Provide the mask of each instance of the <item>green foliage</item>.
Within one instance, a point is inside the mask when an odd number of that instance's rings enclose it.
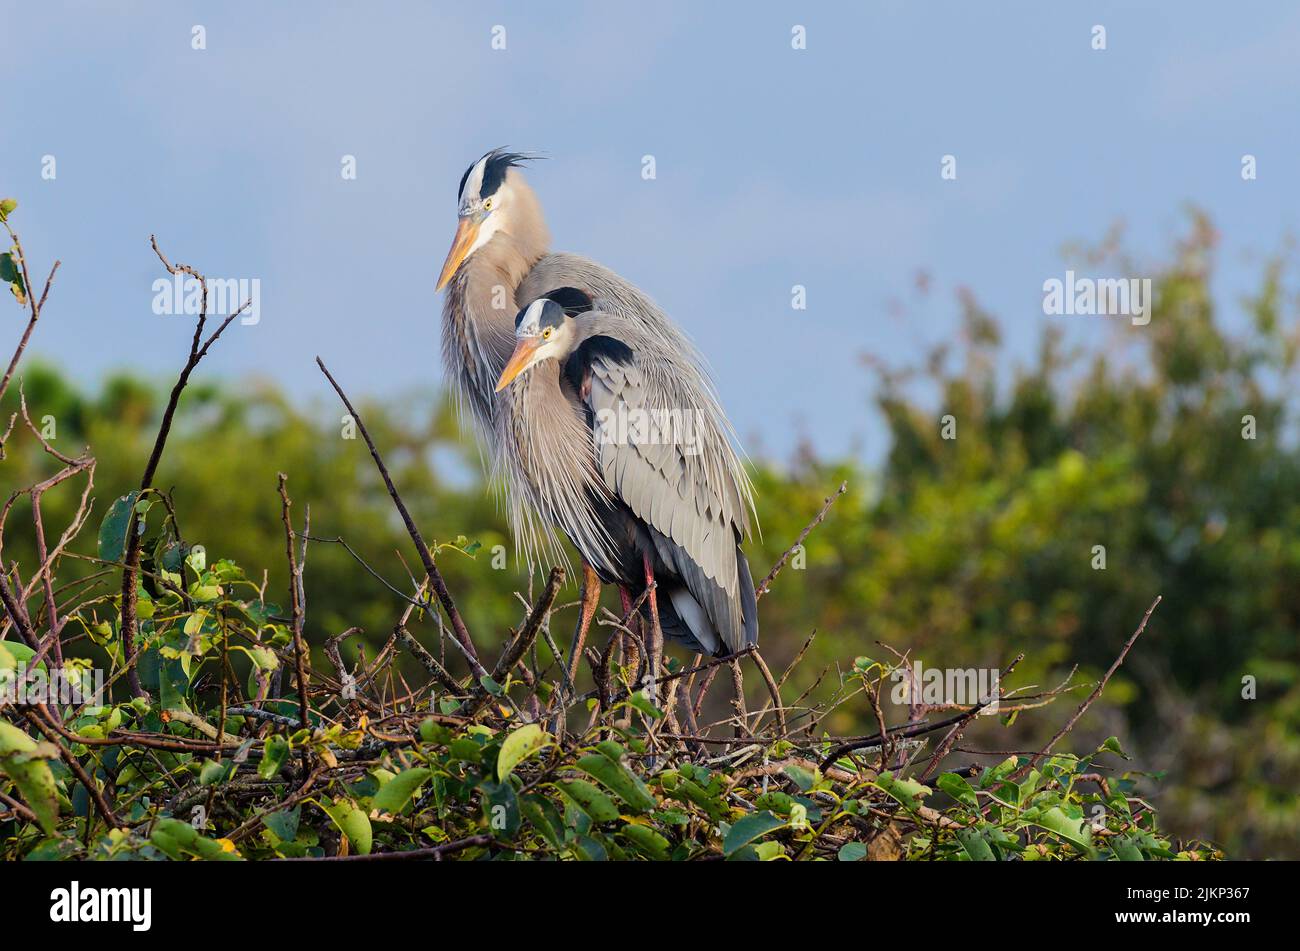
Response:
[[[58,795],[56,783],[49,760],[57,756],[57,750],[49,744],[40,744],[12,724],[0,720],[0,770],[12,783],[27,804],[41,828],[48,833],[54,832],[57,824],[58,806]]]
[[[26,286],[22,270],[22,256],[20,250],[15,240],[15,245],[10,250],[0,254],[0,283],[7,283],[19,307],[27,306]],[[8,224],[9,217],[16,210],[17,202],[11,198],[0,199],[0,224],[4,224],[12,237],[13,233]]]
[[[442,724],[432,717],[410,735],[378,742],[364,730],[298,731],[289,742],[328,763],[351,749],[365,757],[365,769],[340,771],[320,791],[291,809],[266,809],[273,798],[251,783],[252,775],[272,780],[279,772],[262,769],[280,736],[251,744],[253,754],[242,764],[171,752],[148,756],[125,745],[116,761],[119,799],[133,801],[130,830],[103,831],[87,852],[91,858],[184,860],[321,856],[332,840],[340,855],[446,847],[459,858],[604,860],[608,859],[851,860],[898,857],[955,861],[1213,858],[1216,852],[1200,845],[1179,849],[1158,829],[1150,809],[1132,809],[1133,778],[1124,775],[1098,781],[1099,759],[1112,754],[1103,747],[1089,757],[1051,756],[1018,781],[1012,774],[1028,760],[1014,757],[985,770],[973,784],[953,773],[939,775],[934,790],[912,779],[860,770],[847,759],[827,772],[797,763],[756,776],[739,769],[712,769],[685,761],[655,769],[644,726],[657,719],[635,716],[603,740],[595,733],[562,743],[536,725]],[[69,809],[77,788],[67,771],[36,795],[30,785],[18,785],[27,803],[43,803],[40,829],[19,829],[7,840],[5,857],[79,854],[85,810]],[[238,807],[246,835],[216,837],[212,822],[188,821],[168,814],[169,782],[210,772],[224,784],[217,794],[229,807]],[[15,739],[48,778],[51,754],[11,727],[0,738]],[[499,781],[501,760],[523,735],[530,750],[549,749],[550,755],[519,758]],[[146,704],[135,703],[125,721],[144,728],[156,713]],[[779,766],[789,747],[785,742],[764,750],[764,758]],[[74,744],[72,753],[83,757],[90,751]],[[612,713],[636,710],[626,701]]]
[[[1295,398],[1300,341],[1294,260],[1289,250],[1264,263],[1259,291],[1234,306],[1213,294],[1216,235],[1206,221],[1196,215],[1170,262],[1137,262],[1109,249],[1085,262],[1103,273],[1151,275],[1155,312],[1145,328],[1109,318],[1049,318],[1034,359],[1018,367],[1001,348],[997,323],[966,295],[960,341],[925,353],[917,368],[878,367],[877,404],[888,426],[888,456],[880,472],[860,473],[856,465],[801,455],[791,473],[762,467],[757,476],[765,543],[760,565],[775,558],[834,486],[847,478],[850,490],[806,544],[806,571],[785,573],[762,603],[764,631],[818,633],[797,684],[806,687],[824,666],[879,640],[934,664],[999,668],[1020,648],[1028,655],[1018,673],[1031,683],[1056,684],[1078,663],[1082,680],[1093,680],[1104,671],[1155,593],[1165,597],[1148,638],[1081,727],[1090,741],[1117,731],[1135,758],[1167,771],[1167,788],[1155,790],[1166,820],[1181,835],[1210,835],[1236,857],[1300,855],[1300,813],[1293,804],[1300,783],[1300,419]],[[835,732],[868,732],[869,714],[845,705],[826,724]],[[1050,735],[1050,721],[1017,723],[1017,748],[1031,748]],[[946,413],[956,417],[957,439],[944,440],[940,420]],[[1097,545],[1105,546],[1105,569],[1095,567]]]
[[[605,704],[584,734],[554,734],[540,721],[521,723],[516,710],[531,691],[513,676],[496,685],[497,706],[472,719],[459,713],[483,678],[470,674],[447,696],[402,703],[375,729],[359,696],[316,690],[309,724],[292,719],[298,703],[290,696],[270,700],[269,678],[284,668],[292,634],[240,568],[224,558],[209,564],[202,547],[181,544],[170,507],[127,497],[107,511],[99,537],[117,546],[124,511],[134,511],[155,555],[151,594],[141,589],[140,668],[152,699],[61,710],[68,757],[102,780],[111,769],[118,812],[113,829],[76,775],[60,763],[60,749],[0,720],[0,768],[31,813],[10,813],[3,857],[230,860],[440,850],[461,858],[615,860],[854,860],[870,858],[981,860],[1212,858],[1219,854],[1207,846],[1178,847],[1156,827],[1154,812],[1135,795],[1135,779],[1096,761],[1124,753],[1113,737],[1088,756],[1014,757],[985,770],[974,785],[955,773],[940,774],[932,787],[906,773],[871,770],[850,755],[831,752],[838,740],[756,739],[750,758],[766,767],[704,766],[688,748],[655,738],[667,714],[629,684],[621,701]],[[891,669],[862,658],[841,680],[876,695]],[[87,628],[103,613],[115,630],[114,597],[91,598],[68,619]],[[271,728],[244,708],[244,693],[270,715]],[[241,655],[248,685],[228,682]],[[120,668],[120,646],[111,635],[102,644]],[[215,671],[221,690],[198,677],[204,667]],[[202,804],[209,795],[219,809],[211,816]],[[209,741],[233,733],[219,750]],[[632,668],[617,669],[625,685]],[[151,528],[154,511],[167,513]]]

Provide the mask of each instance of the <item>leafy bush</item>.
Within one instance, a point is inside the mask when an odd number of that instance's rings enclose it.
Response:
[[[1134,777],[1110,771],[1123,752],[1113,738],[1088,756],[1011,757],[979,771],[941,772],[929,786],[914,777],[921,769],[882,770],[864,765],[857,750],[836,755],[841,738],[762,734],[710,744],[664,738],[665,712],[625,683],[617,702],[559,697],[592,721],[584,730],[555,729],[562,712],[525,723],[531,687],[512,676],[462,684],[462,691],[418,689],[396,704],[365,689],[383,681],[374,668],[310,675],[311,728],[301,728],[297,693],[251,703],[244,697],[264,697],[271,680],[292,664],[292,628],[237,566],[221,559],[210,566],[193,551],[159,559],[158,596],[141,595],[143,685],[151,695],[43,721],[44,711],[25,711],[26,720],[53,740],[38,742],[9,723],[0,727],[0,759],[14,794],[4,842],[4,858],[262,859],[407,853],[416,856],[605,859],[947,859],[1208,858],[1217,854],[1206,846],[1179,847],[1158,831],[1154,812],[1134,792]],[[115,652],[111,599],[86,605],[68,621]],[[876,695],[893,669],[862,658],[843,679],[848,694]],[[100,532],[106,555],[117,555],[127,496],[111,509]],[[232,671],[238,665],[246,675],[204,685],[203,669]],[[74,761],[92,778],[97,803],[69,766]]]

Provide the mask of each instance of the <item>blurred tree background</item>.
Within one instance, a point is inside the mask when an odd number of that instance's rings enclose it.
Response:
[[[891,448],[880,469],[803,450],[789,461],[761,460],[755,466],[763,539],[749,548],[756,577],[764,574],[843,479],[850,489],[808,541],[805,563],[786,570],[762,604],[764,654],[778,673],[815,629],[817,636],[794,685],[797,694],[824,668],[863,655],[886,658],[881,641],[933,667],[1002,667],[1021,650],[1027,655],[1008,686],[1054,686],[1079,664],[1076,682],[1094,681],[1108,666],[1157,593],[1165,597],[1148,631],[1071,741],[1078,750],[1117,734],[1138,768],[1165,776],[1151,794],[1170,832],[1210,838],[1234,858],[1300,857],[1300,465],[1294,387],[1300,336],[1289,251],[1265,263],[1257,291],[1229,322],[1211,297],[1216,234],[1195,214],[1168,261],[1138,265],[1113,241],[1081,254],[1087,264],[1154,277],[1154,314],[1145,328],[1114,318],[1108,344],[1091,352],[1069,348],[1060,331],[1074,318],[1047,318],[1035,362],[1015,369],[1001,352],[999,325],[969,293],[959,296],[963,332],[957,344],[921,355],[918,369],[866,365],[878,376],[877,404],[888,424]],[[378,574],[408,593],[414,554],[361,439],[350,439],[337,403],[292,404],[269,382],[227,381],[188,389],[155,484],[171,488],[184,537],[255,572],[267,569],[268,597],[288,602],[277,472],[287,472],[297,520],[310,504],[313,536],[344,539]],[[408,505],[430,541],[468,540],[470,553],[444,552],[439,562],[479,643],[498,644],[523,610],[513,593],[529,586],[494,500],[481,481],[478,451],[459,431],[448,402],[432,391],[359,407]],[[97,457],[95,526],[113,498],[136,486],[176,367],[115,376],[91,392],[50,366],[28,360],[21,372],[33,419],[53,418],[57,446],[72,453],[88,443]],[[337,543],[313,544],[307,564],[307,631],[314,644],[355,624],[365,629],[367,652],[385,640],[403,604]],[[1040,714],[1006,725],[984,717],[971,732],[984,745],[1024,750],[1047,739],[1083,695],[1073,692]],[[52,470],[33,439],[13,439],[4,473],[14,489]],[[4,562],[32,565],[29,515],[19,505],[8,519]],[[825,727],[838,735],[874,731],[866,704],[841,710]],[[64,489],[44,498],[45,524],[63,526],[75,508],[75,493]],[[102,570],[88,559],[65,563],[61,583]],[[557,616],[554,633],[566,644],[573,611]],[[85,531],[75,549],[93,557],[94,531]],[[957,439],[942,439],[940,418],[954,417]],[[428,620],[416,634],[434,645],[438,629]],[[4,420],[16,407],[16,387],[5,397]],[[119,581],[105,574],[98,582],[107,595]],[[1098,544],[1105,547],[1105,570],[1094,567]],[[347,365],[332,367],[346,388]]]

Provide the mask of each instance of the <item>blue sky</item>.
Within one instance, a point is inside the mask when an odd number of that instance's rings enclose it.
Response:
[[[1256,283],[1262,259],[1296,229],[1300,8],[1270,3],[606,3],[149,4],[74,4],[6,2],[0,73],[7,94],[0,119],[0,191],[21,201],[16,224],[37,266],[59,255],[64,264],[32,349],[91,381],[116,368],[178,369],[192,326],[151,312],[152,282],[162,273],[147,241],[153,231],[169,256],[219,276],[261,279],[261,323],[234,329],[204,364],[207,375],[266,376],[336,416],[312,359],[319,352],[354,395],[395,396],[440,379],[438,272],[454,229],[456,184],[469,161],[498,144],[548,153],[529,175],[544,204],[557,247],[592,255],[642,285],[688,330],[711,361],[727,409],[748,446],[784,455],[804,432],[822,449],[877,459],[885,447],[860,354],[902,363],[955,333],[957,288],[967,286],[1002,320],[1012,357],[1029,358],[1045,321],[1041,283],[1064,274],[1063,244],[1097,239],[1122,218],[1131,248],[1158,260],[1183,228],[1188,201],[1207,209],[1223,233],[1218,297],[1229,303]],[[1074,339],[1100,342],[1108,327],[1073,318]],[[1258,181],[1241,181],[1242,154],[1258,156]],[[790,309],[793,284],[807,287],[808,310]],[[957,156],[957,180],[940,179],[942,155]],[[1106,26],[1107,50],[1090,49],[1092,25]],[[793,25],[806,26],[807,50],[790,49]],[[41,179],[42,155],[56,156],[57,179]],[[357,179],[340,177],[343,155],[357,156]],[[191,50],[192,25],[206,27],[206,50]],[[657,179],[641,179],[644,154],[656,156]],[[932,275],[929,297],[917,297],[915,274]],[[491,49],[493,26],[506,27],[506,50]]]

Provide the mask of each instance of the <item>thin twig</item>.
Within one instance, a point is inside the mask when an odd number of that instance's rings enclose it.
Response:
[[[826,498],[821,509],[811,522],[805,527],[796,540],[783,554],[756,588],[755,594],[756,600],[761,598],[770,588],[777,575],[810,534],[826,517],[834,503],[847,489],[847,481],[841,483],[836,493]]]
[[[278,473],[278,489],[282,504],[282,518],[286,535],[286,548],[290,574],[290,588],[292,619],[292,629],[299,700],[300,722],[306,727],[310,726],[309,715],[307,663],[307,648],[303,635],[305,616],[303,573],[307,542],[303,540],[302,559],[295,553],[294,542],[295,535],[290,516],[291,501],[287,493],[287,476],[283,473]],[[304,534],[310,531],[310,509],[305,513]]]
[[[426,543],[396,488],[382,459],[360,416],[343,390],[318,355],[316,362],[355,422],[381,475],[389,494],[404,522],[408,532],[417,549],[434,590],[452,626],[454,634],[467,653],[478,675],[485,675],[486,671],[478,661],[478,654],[468,630]]]
[[[1062,727],[1042,749],[1006,778],[1006,782],[1016,782],[1033,769],[1074,726],[1094,701],[1100,696],[1111,677],[1122,664],[1132,646],[1144,631],[1151,616],[1162,600],[1162,596],[1157,596],[1145,613],[1137,628],[1126,642],[1115,660],[1092,692],[1079,706]]]
[[[201,337],[207,320],[208,292],[206,278],[189,265],[172,265],[159,248],[155,237],[150,235],[151,246],[170,274],[185,273],[197,279],[201,287],[201,305],[187,360],[171,391],[155,441],[140,481],[140,496],[151,489],[173,422],[178,403],[192,372],[227,327],[251,305],[251,298],[226,318],[205,341]],[[137,584],[143,537],[138,528],[138,516],[133,508],[127,528],[127,546],[123,561],[120,637],[130,690],[134,696],[142,697],[146,694],[140,684],[138,670],[134,664],[138,597]]]

